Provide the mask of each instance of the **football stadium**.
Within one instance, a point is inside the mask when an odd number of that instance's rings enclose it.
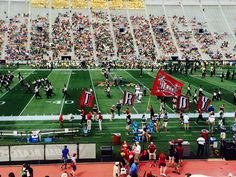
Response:
[[[91,177],[118,177],[197,176],[202,177],[206,176],[223,177],[236,176],[236,80],[235,76],[236,64],[236,0],[62,0],[0,0],[0,176],[43,177],[76,176]]]

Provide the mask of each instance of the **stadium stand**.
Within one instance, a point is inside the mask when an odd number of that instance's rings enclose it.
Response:
[[[0,24],[0,54],[1,58],[9,61],[14,60],[24,61],[25,60],[46,60],[51,59],[55,60],[60,59],[61,55],[71,55],[73,61],[90,60],[100,62],[119,59],[139,60],[146,62],[164,60],[168,60],[172,57],[176,57],[181,60],[235,60],[236,51],[235,38],[236,29],[234,18],[235,15],[234,6],[228,6],[226,1],[215,3],[208,2],[200,3],[194,0],[190,2],[184,1],[180,3],[169,1],[163,3],[159,1],[155,3],[147,1],[145,4],[143,0],[128,0],[130,1],[119,0],[103,1],[105,0],[78,1],[74,0],[70,1],[64,0],[42,1],[34,0],[28,3],[17,1],[9,3],[4,1],[0,2],[2,11],[0,15],[1,19]],[[11,8],[15,10],[10,12]],[[39,15],[42,13],[46,15]]]

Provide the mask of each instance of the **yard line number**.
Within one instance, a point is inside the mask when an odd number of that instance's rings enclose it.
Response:
[[[57,104],[59,105],[63,102],[60,100],[56,100],[54,101],[45,101],[48,103]],[[64,104],[71,105],[69,104],[74,104],[74,101],[72,100],[65,100]],[[0,104],[1,106],[1,101]]]

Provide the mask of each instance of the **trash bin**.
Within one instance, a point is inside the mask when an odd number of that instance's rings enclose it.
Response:
[[[201,131],[201,135],[207,142],[208,138],[209,131],[205,129],[202,129]]]
[[[114,145],[119,145],[121,142],[121,134],[119,133],[114,133],[113,136]]]

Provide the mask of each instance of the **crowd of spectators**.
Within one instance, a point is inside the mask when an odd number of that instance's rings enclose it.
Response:
[[[63,13],[59,13],[54,22],[52,26],[52,43],[53,59],[54,59],[59,56],[60,53],[63,53],[72,52],[73,43],[72,41],[71,26],[69,14],[70,13],[67,12]]]
[[[182,55],[182,59],[196,60],[201,59],[201,56],[196,45],[194,43],[192,37],[192,31],[188,29],[188,23],[185,17],[180,17],[175,16],[171,17],[171,27],[174,33],[174,35],[177,41],[177,44],[180,49],[180,51]]]
[[[5,25],[5,21],[0,19],[0,57],[1,57],[3,49],[4,35],[5,29],[6,29]]]
[[[101,60],[111,59],[112,56],[114,56],[114,51],[113,40],[111,35],[109,18],[107,13],[102,11],[96,12],[97,11],[92,11],[92,25],[94,32],[95,41],[97,58]]]
[[[218,49],[216,45],[216,43],[217,37],[213,38],[215,37],[208,31],[206,27],[206,23],[198,22],[195,18],[191,20],[190,23],[191,28],[194,34],[194,37],[199,44],[200,50],[210,58],[208,59],[214,59],[218,60],[223,58],[223,56]]]
[[[112,15],[112,19],[113,27],[117,45],[117,56],[121,58],[122,59],[127,59],[134,58],[135,56],[134,43],[133,38],[131,33],[130,28],[127,17],[126,17],[122,15]]]
[[[195,18],[188,20],[183,16],[178,16],[168,17],[170,22],[170,27],[167,23],[167,18],[163,15],[161,16],[149,15],[150,22],[143,15],[130,16],[131,25],[128,18],[124,15],[111,13],[111,20],[107,11],[97,11],[91,10],[92,23],[89,16],[81,13],[63,12],[58,13],[52,25],[52,31],[50,31],[49,14],[35,16],[30,19],[29,14],[18,14],[12,17],[7,17],[9,21],[0,20],[0,56],[2,56],[2,51],[5,50],[5,59],[22,60],[39,60],[43,59],[44,54],[48,56],[50,51],[52,51],[52,59],[56,59],[62,54],[66,54],[70,53],[75,56],[78,61],[84,60],[94,62],[93,53],[96,49],[96,55],[99,61],[109,61],[115,59],[120,59],[125,61],[125,65],[132,67],[137,60],[151,62],[156,59],[155,52],[155,47],[153,39],[152,32],[157,43],[160,54],[158,59],[163,60],[168,60],[172,56],[178,56],[177,48],[178,46],[182,59],[196,60],[205,59],[219,60],[224,59],[236,59],[236,46],[229,37],[231,37],[226,32],[221,34],[216,32],[212,33],[208,31],[207,24],[199,21]],[[139,56],[137,57],[135,50],[136,44]],[[94,36],[95,48],[94,50],[92,31]],[[176,39],[177,47],[173,41],[173,37]],[[112,35],[114,31],[114,40]],[[31,27],[29,27],[29,19]],[[173,30],[173,35],[170,34]],[[50,40],[50,35],[53,38]],[[115,43],[117,46],[117,52],[116,49]]]
[[[173,40],[171,36],[170,30],[167,25],[167,22],[164,15],[162,16],[156,16],[150,15],[150,22],[154,32],[155,38],[159,47],[161,53],[161,60],[169,59],[170,55],[176,55],[177,53],[177,49],[173,42]]]
[[[29,51],[27,50],[28,34],[28,27],[27,29],[28,21],[28,14],[17,14],[17,15],[9,19],[9,23],[7,27],[7,42],[5,50],[5,59],[23,60],[27,60],[29,57]]]
[[[49,49],[49,26],[48,13],[47,16],[41,16],[39,14],[36,18],[32,19],[31,24],[32,25],[31,30],[30,51],[31,57],[35,60],[40,60],[43,58],[43,54],[46,54]]]
[[[149,23],[147,19],[144,18],[146,17],[140,16],[131,16],[130,18],[134,30],[134,34],[139,51],[140,58],[143,59],[154,61],[155,59],[155,45],[154,45],[150,30]]]
[[[89,17],[86,15],[79,13],[79,14],[75,12],[72,16],[72,29],[74,40],[74,48],[75,54],[78,59],[87,59],[92,58],[93,54],[93,50],[92,37],[90,29],[90,24]]]

